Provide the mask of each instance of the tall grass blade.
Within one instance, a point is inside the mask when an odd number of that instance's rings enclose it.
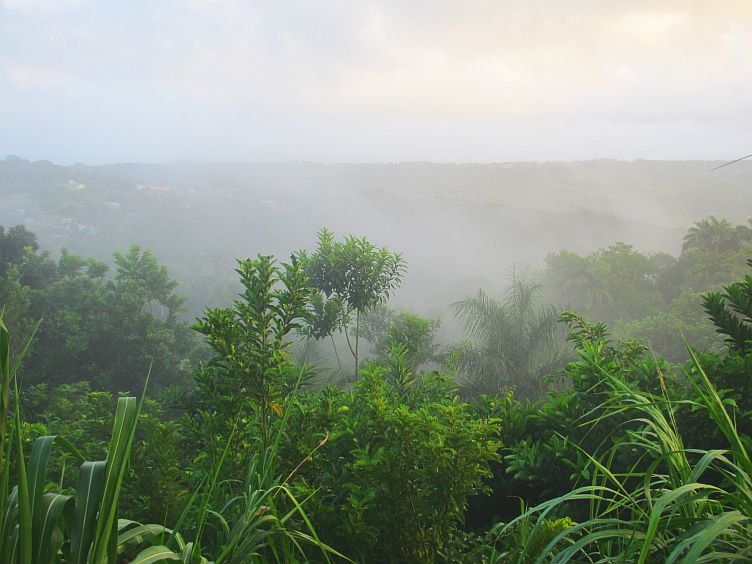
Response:
[[[34,563],[44,564],[56,562],[57,554],[63,543],[63,536],[61,530],[61,519],[66,511],[73,507],[74,501],[72,496],[52,493],[43,495],[41,521],[36,538]]]
[[[153,546],[145,549],[138,554],[131,562],[131,564],[149,564],[166,560],[179,561],[183,559],[181,557],[165,546]]]
[[[16,448],[18,479],[18,506],[19,526],[18,530],[19,554],[21,564],[32,564],[32,550],[33,546],[32,529],[32,520],[29,487],[23,450],[21,427],[19,392],[17,379],[14,379],[15,405],[15,424],[14,433],[16,441]]]
[[[47,483],[47,469],[53,446],[58,445],[82,462],[84,458],[78,450],[64,438],[59,436],[43,436],[35,440],[29,462],[29,492],[32,521],[33,562],[37,563],[45,561],[42,554],[49,550],[45,543],[57,525],[57,521],[51,521],[52,517],[59,518],[64,505],[57,511],[60,500],[51,507],[45,505],[43,501],[46,496],[44,491]],[[71,498],[68,496],[61,496],[67,500]],[[48,511],[52,509],[52,514]]]
[[[72,530],[71,531],[71,564],[86,564],[89,560],[89,553],[95,535],[97,514],[102,500],[104,489],[104,479],[106,467],[106,461],[87,461],[81,465],[79,473],[75,496],[75,505]]]
[[[117,525],[117,509],[120,490],[128,465],[136,428],[143,403],[150,376],[150,369],[146,379],[142,395],[138,403],[134,397],[123,397],[118,399],[117,407],[111,440],[108,451],[101,506],[99,511],[93,545],[92,562],[96,564],[114,560],[116,555]]]

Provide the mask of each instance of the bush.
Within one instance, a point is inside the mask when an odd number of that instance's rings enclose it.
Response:
[[[316,494],[306,508],[323,540],[351,557],[364,561],[431,561],[448,558],[459,549],[463,536],[461,529],[469,497],[485,489],[481,480],[490,475],[489,464],[498,459],[500,425],[497,419],[478,417],[471,407],[460,400],[449,376],[435,373],[423,374],[406,388],[395,384],[404,381],[382,366],[371,365],[362,370],[362,377],[351,393],[332,387],[300,399],[290,422],[291,445],[286,455],[290,461],[301,459],[314,450],[318,451],[300,470],[296,487],[302,495]]]

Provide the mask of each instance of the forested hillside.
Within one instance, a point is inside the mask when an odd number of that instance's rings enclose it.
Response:
[[[711,214],[741,224],[749,217],[749,162],[712,171],[721,162],[681,162],[600,160],[564,163],[441,164],[422,163],[329,165],[312,163],[264,164],[223,164],[181,163],[158,165],[135,164],[58,166],[50,163],[8,159],[0,162],[0,225],[23,224],[38,235],[42,248],[58,253],[63,246],[76,254],[107,260],[113,251],[135,243],[152,250],[166,264],[188,298],[189,311],[195,316],[207,304],[227,303],[236,288],[231,274],[235,258],[264,253],[280,254],[313,244],[316,231],[324,225],[340,233],[359,233],[401,250],[412,269],[395,301],[429,316],[440,315],[456,296],[482,287],[499,294],[507,284],[510,269],[514,264],[542,268],[546,254],[563,249],[584,254],[623,240],[641,251],[679,253],[684,232],[694,222]]]

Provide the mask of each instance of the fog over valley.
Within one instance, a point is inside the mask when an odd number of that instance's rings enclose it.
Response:
[[[518,162],[487,164],[328,164],[301,162],[268,164],[204,163],[81,165],[64,166],[9,157],[0,163],[0,225],[22,224],[39,235],[42,246],[57,254],[62,246],[77,254],[108,259],[114,249],[124,250],[133,242],[153,250],[179,281],[194,314],[206,305],[225,304],[234,294],[229,287],[236,258],[254,257],[259,253],[285,256],[290,250],[314,247],[317,230],[325,226],[340,235],[358,234],[403,253],[409,272],[392,303],[428,315],[441,315],[450,303],[482,287],[497,295],[508,285],[511,268],[541,269],[546,255],[564,248],[584,254],[623,240],[641,251],[679,253],[683,234],[694,221],[711,214],[741,223],[752,213],[749,195],[750,162],[712,171],[721,161],[638,161]]]

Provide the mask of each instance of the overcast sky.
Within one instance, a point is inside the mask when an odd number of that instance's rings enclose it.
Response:
[[[9,154],[64,163],[83,162],[202,160],[287,161],[486,161],[584,159],[589,158],[728,159],[752,152],[752,0],[518,0],[272,1],[0,0],[0,157]]]

